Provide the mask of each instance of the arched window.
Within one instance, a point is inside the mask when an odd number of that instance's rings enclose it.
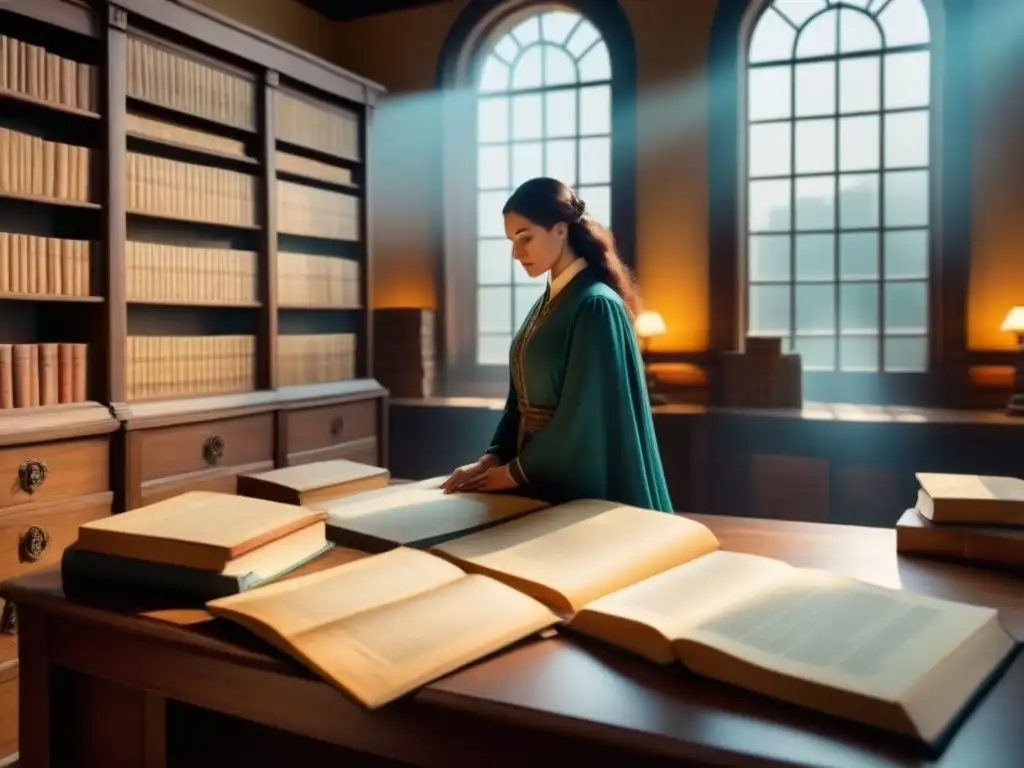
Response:
[[[596,26],[574,9],[543,6],[543,10],[515,16],[511,23],[498,27],[481,48],[475,72],[477,130],[476,317],[475,358],[477,365],[507,365],[511,338],[544,288],[544,281],[531,279],[512,261],[500,210],[515,187],[534,176],[553,176],[576,188],[594,218],[611,227],[612,140],[612,69],[608,49]]]
[[[931,203],[931,38],[928,14],[922,0],[769,0],[753,27],[746,53],[746,200],[747,329],[750,334],[781,335],[802,358],[805,371],[880,372],[925,372],[929,362],[929,295]]]

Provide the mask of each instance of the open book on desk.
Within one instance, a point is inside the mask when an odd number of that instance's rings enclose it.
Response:
[[[206,606],[214,615],[231,620],[295,658],[369,708],[377,708],[425,684],[559,622],[558,616],[533,598],[482,575],[469,575],[445,560],[417,550],[400,548],[323,571],[210,602]]]
[[[591,500],[561,505],[433,548],[468,571],[488,574],[567,614],[569,628],[663,664],[678,661],[695,673],[776,698],[917,739],[937,747],[970,704],[1007,663],[1018,645],[1001,626],[996,611],[875,586],[838,574],[794,567],[771,558],[721,551],[710,529],[683,518]]]

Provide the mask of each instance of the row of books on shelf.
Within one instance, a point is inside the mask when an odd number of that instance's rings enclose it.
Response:
[[[366,708],[381,708],[442,676],[538,634],[564,633],[569,641],[598,640],[664,667],[681,664],[693,673],[805,707],[940,746],[991,681],[1013,658],[1019,644],[1001,625],[998,611],[871,584],[837,573],[793,566],[772,558],[724,550],[710,528],[688,518],[595,499],[552,504],[518,495],[442,492],[440,478],[389,487],[386,470],[337,461],[286,468],[238,479],[238,496],[195,491],[83,526],[62,560],[63,590],[78,600],[108,590],[176,597],[179,605],[203,603],[214,616],[236,623],[291,656]],[[334,543],[363,550],[364,556],[333,568],[327,562],[298,576],[290,572],[324,554]]]
[[[360,156],[359,125],[359,115],[341,108],[317,103],[309,99],[280,90],[275,98],[275,124],[277,137],[290,143],[315,149],[327,154],[351,160],[358,160]]]
[[[251,335],[224,335],[220,336],[131,336],[127,338],[126,361],[126,393],[129,401],[134,401],[232,393],[250,391],[255,388],[256,337]]]
[[[280,251],[277,255],[278,295],[277,299],[280,306],[320,306],[344,308],[357,308],[360,304],[360,266],[358,262],[346,259],[302,253]]]
[[[22,94],[31,98],[60,106],[89,111],[96,111],[95,66],[63,57],[49,51],[45,47],[28,43],[7,35],[0,35],[0,90]]]
[[[126,113],[126,132],[154,140],[237,157],[247,157],[246,145],[244,141],[207,132],[167,122],[131,112]]]
[[[0,344],[0,409],[21,408],[83,402],[87,399],[87,377],[88,345],[76,343],[40,343],[36,344]]]
[[[90,180],[90,164],[91,150],[86,147],[46,140],[38,136],[0,126],[0,193],[23,196],[36,196],[65,201],[80,202],[89,202],[91,193]]]
[[[331,382],[355,378],[357,369],[356,360],[358,341],[356,334],[348,333],[333,334],[282,334],[278,336],[277,358],[278,362],[278,382],[280,386],[297,386],[307,384]]]
[[[352,172],[348,169],[290,153],[278,151],[275,155],[275,159],[277,171],[315,179],[341,185],[354,186]]]
[[[126,270],[126,294],[129,301],[154,302],[248,303],[257,301],[257,254],[251,251],[174,245],[136,241],[128,241],[125,248]]]
[[[90,255],[91,243],[87,241],[63,239],[16,233],[0,232],[0,293],[27,294],[46,296],[75,296],[82,297],[90,295]]]
[[[255,123],[255,96],[254,81],[179,53],[154,43],[135,37],[129,37],[127,51],[127,92],[128,96],[224,124],[252,130]]]
[[[285,181],[277,181],[278,210],[278,231],[285,233],[312,236],[321,238],[353,241],[360,239],[360,199],[351,195]]]

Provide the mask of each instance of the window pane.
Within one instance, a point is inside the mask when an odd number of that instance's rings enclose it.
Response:
[[[513,260],[511,256],[511,247],[507,239],[480,239],[477,243],[477,284],[482,285],[506,285],[511,281]]]
[[[887,226],[925,226],[929,223],[928,206],[929,199],[928,190],[928,171],[899,171],[885,174],[885,221]]]
[[[542,76],[542,50],[540,46],[534,46],[527,49],[515,64],[512,75],[512,89],[525,89],[541,87],[543,81]]]
[[[885,117],[885,163],[888,168],[911,167],[921,167],[929,164],[929,111],[924,111],[889,114]]]
[[[879,258],[878,251],[878,232],[854,232],[840,234],[840,274],[842,279],[877,279]]]
[[[495,56],[491,55],[487,59],[482,67],[478,89],[482,92],[490,92],[507,90],[509,85],[509,75],[510,69],[508,65]]]
[[[477,328],[479,333],[512,333],[512,296],[510,288],[506,286],[500,287],[484,287],[478,288]]]
[[[792,89],[791,67],[787,66],[771,67],[761,67],[749,70],[748,77],[748,104],[747,108],[749,120],[762,120],[792,117],[791,93]]]
[[[890,279],[907,278],[915,278],[926,279],[929,273],[928,262],[928,230],[911,230],[907,231],[886,231],[884,238],[885,260],[885,276]]]
[[[557,179],[572,187],[577,186],[576,159],[577,153],[575,140],[554,140],[546,142],[545,150],[546,160],[544,175]]]
[[[830,234],[802,234],[796,236],[796,281],[818,281],[833,280],[835,273],[835,235]]]
[[[543,175],[543,145],[540,141],[513,145],[512,152],[512,188],[516,187],[528,180]]]
[[[878,333],[879,297],[879,289],[877,283],[847,283],[840,285],[840,314],[841,332],[849,334]]]
[[[881,63],[878,57],[853,58],[839,61],[839,111],[843,113],[879,111],[881,104]]]
[[[796,179],[796,217],[795,228],[799,230],[811,230],[830,229],[835,226],[835,181],[833,176],[801,178]]]
[[[611,65],[607,47],[603,42],[599,42],[590,49],[578,62],[579,72],[579,81],[584,82],[606,81],[611,79]]]
[[[477,364],[482,365],[507,365],[509,361],[509,355],[512,339],[512,334],[479,334],[477,338]]]
[[[513,140],[536,139],[541,137],[541,117],[542,111],[540,95],[529,94],[514,97],[512,101],[513,118],[512,125],[512,136]]]
[[[928,106],[930,102],[930,55],[927,51],[887,54],[885,60],[884,104],[886,109],[893,109]]]
[[[509,103],[507,97],[481,98],[478,103],[478,120],[477,124],[478,140],[482,142],[494,142],[509,141]]]
[[[571,84],[577,82],[576,64],[562,48],[550,45],[543,47],[544,55],[544,85],[553,86]]]
[[[796,29],[770,8],[759,17],[751,38],[748,54],[749,61],[753,63],[788,59],[792,57],[793,49],[796,38]]]
[[[927,12],[921,0],[892,0],[877,17],[885,33],[887,44],[892,47],[908,45],[925,44],[930,41],[929,22]]]
[[[610,192],[609,186],[596,186],[590,187],[580,186],[577,191],[586,206],[586,213],[593,219],[606,227],[612,227],[612,218]]]
[[[546,133],[546,137],[562,137],[575,136],[577,132],[576,118],[577,94],[575,90],[560,90],[544,93]]]
[[[582,87],[579,92],[580,96],[579,130],[581,134],[611,134],[611,90],[609,85]]]
[[[879,342],[878,338],[848,337],[840,338],[840,364],[841,370],[851,372],[878,372]]]
[[[749,173],[751,177],[788,175],[792,172],[791,157],[792,124],[788,122],[778,123],[752,124],[749,130]]]
[[[766,285],[750,285],[749,290],[749,328],[752,333],[788,335],[790,318],[790,290],[788,286]]]
[[[593,45],[600,40],[600,34],[591,22],[583,18],[580,23],[567,41],[566,46],[567,50],[576,58],[578,58]]]
[[[796,83],[796,116],[830,115],[836,113],[836,62],[817,62],[797,65],[795,69]]]
[[[805,335],[832,334],[835,330],[835,294],[833,285],[799,284],[796,287],[796,327],[795,332],[797,336]]]
[[[928,341],[926,337],[910,338],[885,338],[884,359],[885,370],[891,372],[925,372],[928,367]]]
[[[543,293],[545,289],[545,284],[542,282],[521,286],[515,287],[515,330],[519,329],[525,321],[534,305]]]
[[[509,149],[507,145],[486,145],[480,147],[478,151],[478,185],[480,189],[505,189],[510,186],[509,175]]]
[[[860,11],[849,9],[840,9],[839,14],[839,50],[840,54],[872,50],[882,49],[882,38],[876,25],[870,17]]]
[[[575,173],[575,139],[560,139],[546,142],[545,147],[546,163],[544,169],[544,176],[550,176],[570,186],[577,186],[577,173]]]
[[[879,174],[846,174],[839,177],[839,225],[843,229],[877,227],[879,223]]]
[[[839,122],[840,138],[839,156],[840,160],[840,171],[875,170],[880,167],[880,119],[876,116],[841,118]]]
[[[830,172],[835,170],[835,119],[817,119],[801,121],[796,124],[795,142],[796,152],[796,173],[804,173]]]
[[[749,228],[751,232],[767,232],[791,229],[791,205],[790,196],[791,182],[787,180],[772,180],[768,181],[753,181],[748,184],[748,206]]]
[[[797,41],[796,58],[805,58],[829,55],[834,55],[836,51],[837,35],[837,14],[834,10],[818,16],[803,28]]]
[[[511,192],[507,190],[482,192],[478,193],[478,234],[483,237],[505,237],[504,222],[501,211]]]
[[[884,306],[885,310],[885,333],[927,333],[928,307],[927,283],[923,282],[890,283],[885,286]]]
[[[579,184],[598,184],[611,182],[611,143],[609,138],[589,138],[580,140],[579,179]]]
[[[578,13],[563,11],[553,11],[544,14],[541,18],[542,36],[545,41],[559,44],[563,44],[582,18]]]
[[[791,241],[789,235],[754,235],[749,238],[749,281],[754,282],[777,281],[788,281],[790,277],[790,245]]]
[[[512,29],[511,33],[522,46],[527,46],[540,40],[540,21],[538,16],[534,15],[525,19]]]
[[[795,340],[795,351],[801,355],[803,370],[808,371],[831,371],[835,369],[835,341],[833,337],[821,337],[799,338]]]
[[[794,26],[799,27],[805,23],[813,15],[825,9],[827,0],[776,0],[773,4],[774,9],[788,19]]]
[[[507,63],[511,64],[516,58],[520,49],[519,45],[511,33],[504,35],[494,47],[493,52]]]

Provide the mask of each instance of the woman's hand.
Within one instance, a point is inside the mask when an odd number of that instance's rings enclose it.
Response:
[[[508,491],[516,488],[518,484],[513,477],[507,464],[501,466],[490,468],[484,474],[479,484],[474,489],[483,492],[497,492]]]
[[[488,470],[497,466],[501,462],[496,455],[486,454],[475,462],[458,467],[452,474],[441,486],[441,490],[445,493],[463,492],[477,490],[485,475]]]

